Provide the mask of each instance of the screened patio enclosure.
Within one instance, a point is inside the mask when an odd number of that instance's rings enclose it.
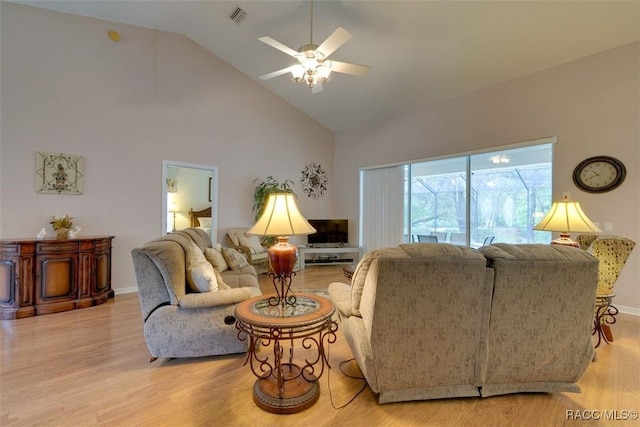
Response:
[[[428,235],[437,236],[439,241],[480,246],[484,244],[487,238],[494,242],[524,243],[539,242],[549,243],[549,234],[533,232],[533,226],[541,219],[551,206],[551,164],[533,164],[520,166],[475,170],[471,173],[470,192],[470,208],[468,214],[466,201],[467,187],[467,175],[465,169],[443,174],[413,176],[405,181],[405,203],[409,204],[405,241],[418,241],[417,236]],[[467,224],[470,224],[469,241],[467,241]],[[417,169],[408,164],[407,169]],[[411,181],[410,190],[407,183]]]
[[[360,243],[365,250],[395,246],[402,242],[416,242],[435,241],[478,247],[492,242],[519,243],[550,243],[551,233],[532,230],[552,205],[552,168],[553,146],[557,139],[552,137],[519,145],[477,154],[465,155],[365,169],[361,170]]]

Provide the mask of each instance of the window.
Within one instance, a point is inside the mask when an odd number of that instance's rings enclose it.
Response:
[[[533,231],[533,227],[550,208],[552,200],[552,153],[554,138],[536,144],[456,157],[411,163],[389,168],[363,170],[362,183],[368,182],[367,191],[362,191],[362,206],[368,209],[361,209],[361,245],[367,250],[384,246],[393,246],[401,242],[417,242],[435,238],[442,242],[478,247],[493,242],[522,243],[548,243],[550,239],[549,233]],[[401,237],[395,230],[389,230],[379,221],[372,218],[399,218],[401,215],[403,224]],[[399,191],[403,191],[404,203],[391,199]],[[374,185],[373,176],[378,176],[383,185]],[[400,167],[403,173],[402,184],[397,172]],[[394,179],[389,179],[389,170],[394,170]],[[382,171],[386,171],[387,177],[382,176]]]

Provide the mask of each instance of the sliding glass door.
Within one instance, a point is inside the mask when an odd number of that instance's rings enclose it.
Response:
[[[405,197],[408,201],[409,210],[405,224],[405,241],[426,241],[430,238],[426,236],[435,237],[440,242],[453,240],[464,243],[468,221],[466,205],[467,185],[467,157],[458,157],[447,159],[415,163],[408,165],[410,176],[407,180],[407,193]]]
[[[541,145],[470,156],[472,198],[470,200],[471,214],[470,218],[471,242],[472,246],[480,246],[488,236],[497,242],[518,243],[549,242],[549,233],[534,232],[533,227],[551,207],[552,199],[552,144]]]
[[[478,247],[494,242],[520,243],[549,242],[549,233],[534,232],[533,227],[550,208],[552,200],[552,156],[554,140],[550,139],[537,144],[476,154],[404,164],[392,167],[367,169],[362,173],[361,243],[367,250],[385,246],[393,246],[400,242],[441,242]],[[402,192],[403,199],[397,200],[398,192]],[[402,218],[402,227],[398,226],[398,218]]]

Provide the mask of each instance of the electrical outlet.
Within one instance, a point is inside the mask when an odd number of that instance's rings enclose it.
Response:
[[[602,229],[601,226],[602,225],[598,222],[594,222],[594,224],[598,229]]]
[[[613,230],[613,225],[614,224],[605,222],[604,225],[604,231],[607,232],[612,232]]]

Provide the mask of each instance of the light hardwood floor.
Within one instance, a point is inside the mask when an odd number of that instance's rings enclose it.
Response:
[[[624,410],[640,411],[640,318],[622,314],[613,328],[615,343],[599,346],[597,359],[579,382],[582,394],[525,394],[480,398],[449,399],[379,405],[376,396],[368,387],[349,405],[342,409],[333,408],[345,404],[360,388],[363,381],[346,377],[337,366],[352,356],[344,337],[338,331],[338,341],[330,347],[329,359],[333,369],[321,377],[321,394],[318,402],[306,411],[290,415],[276,415],[262,411],[252,402],[252,388],[255,378],[240,355],[182,360],[161,359],[150,364],[148,351],[142,335],[142,322],[136,294],[124,294],[101,306],[62,313],[2,322],[0,426],[9,426],[338,426],[539,426],[612,425],[611,421],[573,421],[567,419],[567,411],[615,410],[620,417]],[[325,289],[331,281],[346,281],[338,265],[307,268],[294,279],[295,289]],[[344,365],[345,372],[358,376],[357,365],[352,361]],[[262,274],[261,284],[265,292],[272,288],[268,278]],[[619,425],[638,425],[639,421],[629,421]]]

